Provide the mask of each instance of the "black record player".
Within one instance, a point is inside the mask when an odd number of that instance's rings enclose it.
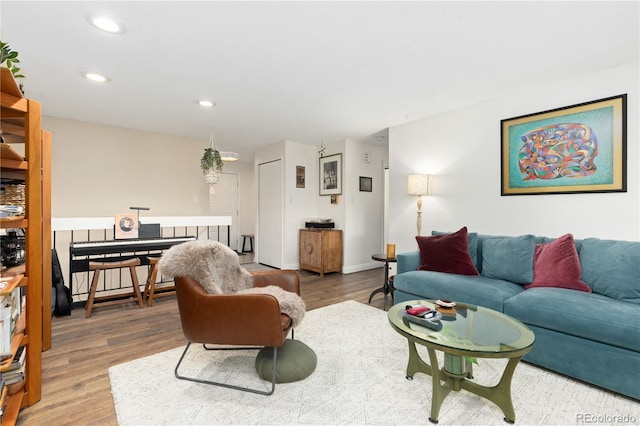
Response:
[[[305,228],[315,228],[328,229],[332,229],[336,226],[332,219],[309,219],[305,221]]]

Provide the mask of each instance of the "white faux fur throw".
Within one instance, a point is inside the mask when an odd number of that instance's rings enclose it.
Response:
[[[294,328],[302,321],[306,309],[305,304],[301,297],[294,293],[286,291],[277,286],[259,287],[253,288],[253,276],[241,266],[237,253],[224,244],[210,240],[197,240],[173,246],[163,254],[158,264],[161,274],[168,278],[187,276],[196,280],[209,294],[257,293],[262,294],[272,294],[279,302],[281,311],[292,319]]]
[[[275,297],[278,301],[280,308],[280,312],[289,316],[292,321],[292,327],[296,328],[305,316],[306,306],[302,298],[295,293],[284,290],[280,287],[271,285],[272,286],[260,287],[256,287],[237,292],[243,294],[269,294]]]
[[[187,276],[196,280],[209,294],[230,294],[253,287],[253,278],[250,273],[240,266],[238,254],[225,245],[216,241],[208,240],[198,240],[175,245],[164,253],[158,265],[162,275],[169,278],[181,276]]]

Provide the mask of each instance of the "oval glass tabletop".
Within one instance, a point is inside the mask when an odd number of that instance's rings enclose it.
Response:
[[[533,345],[535,338],[534,333],[525,325],[512,317],[490,309],[468,304],[458,303],[450,310],[438,309],[443,315],[441,319],[429,323],[425,326],[409,321],[404,312],[407,305],[424,305],[435,311],[436,307],[434,300],[414,300],[394,305],[388,312],[388,318],[392,326],[401,334],[416,341],[440,347],[472,352],[498,354],[519,351]]]

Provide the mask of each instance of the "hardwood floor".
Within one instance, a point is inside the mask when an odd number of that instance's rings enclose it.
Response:
[[[21,411],[17,425],[116,425],[116,419],[107,370],[111,366],[185,345],[175,298],[175,296],[154,299],[154,307],[139,309],[135,304],[98,308],[87,320],[83,309],[74,309],[71,316],[54,318],[52,330],[52,348],[43,353],[42,388],[42,398],[40,402]],[[355,300],[367,304],[370,293],[382,285],[384,278],[384,268],[377,268],[372,270],[349,274],[328,273],[321,279],[318,274],[300,270],[301,294],[309,310],[348,300]],[[382,294],[376,294],[370,305],[383,309],[385,300]],[[387,296],[386,309],[392,304],[391,298]]]

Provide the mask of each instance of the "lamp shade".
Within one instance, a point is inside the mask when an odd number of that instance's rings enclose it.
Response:
[[[426,174],[409,174],[408,177],[407,191],[409,195],[429,195],[429,182],[430,176]]]
[[[239,154],[234,152],[221,151],[220,154],[221,159],[226,162],[230,162],[237,161],[239,158]]]

